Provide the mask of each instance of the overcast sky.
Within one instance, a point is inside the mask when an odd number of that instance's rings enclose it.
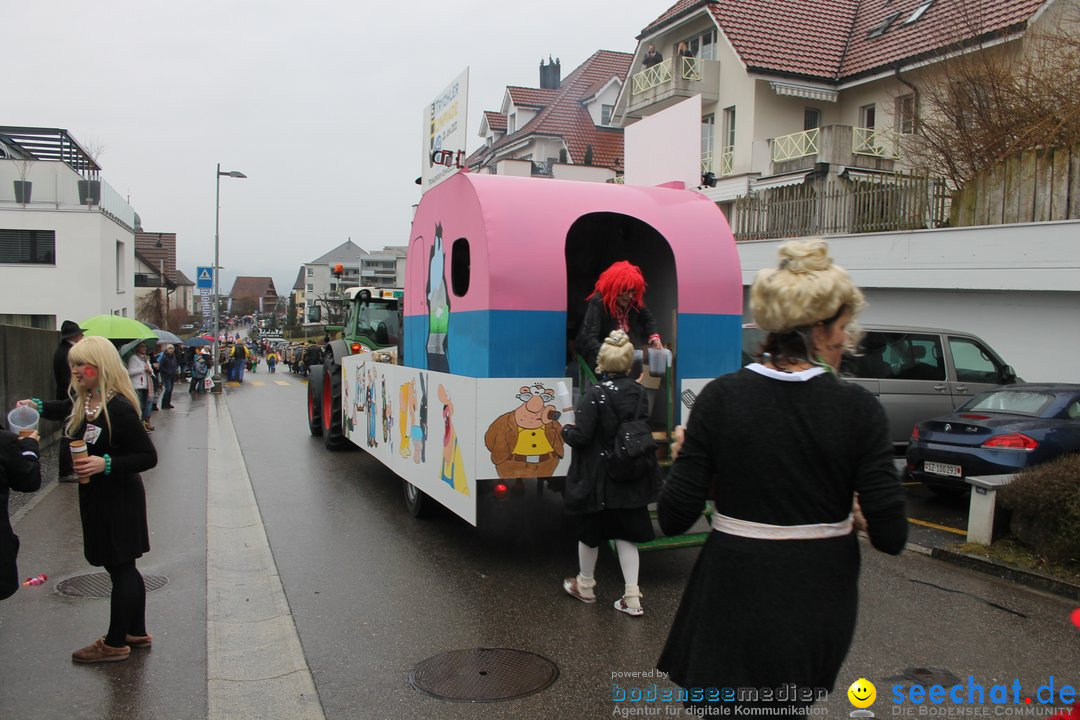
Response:
[[[178,233],[178,267],[194,280],[194,266],[213,262],[215,168],[243,171],[249,179],[221,179],[221,287],[230,289],[234,275],[271,275],[280,295],[289,292],[300,266],[350,238],[368,251],[407,243],[412,207],[419,199],[422,109],[466,67],[470,67],[469,152],[480,145],[478,133],[483,109],[498,109],[506,85],[538,86],[538,63],[549,55],[561,58],[564,77],[597,49],[634,52],[637,33],[671,4],[670,0],[550,0],[534,3],[458,0],[398,2],[280,2],[276,0],[195,0],[169,4],[143,0],[65,1],[7,3],[3,44],[6,67],[0,124],[66,128],[85,148],[99,147],[103,179],[132,203],[147,231]]]

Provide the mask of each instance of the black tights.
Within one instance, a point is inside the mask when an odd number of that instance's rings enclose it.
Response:
[[[110,624],[105,640],[106,644],[113,647],[122,647],[126,645],[126,635],[145,636],[145,587],[143,578],[137,569],[134,559],[126,562],[104,566],[112,582],[110,617]]]

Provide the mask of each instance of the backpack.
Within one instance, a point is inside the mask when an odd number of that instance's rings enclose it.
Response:
[[[647,419],[641,411],[646,399],[645,391],[642,387],[641,395],[633,413],[630,417],[620,420],[615,433],[612,450],[608,458],[607,467],[608,477],[618,483],[631,483],[653,475],[657,472],[656,444]],[[612,399],[607,395],[609,404]]]

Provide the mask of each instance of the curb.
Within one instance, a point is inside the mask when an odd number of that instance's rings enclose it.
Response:
[[[929,556],[957,566],[989,574],[999,578],[1075,600],[1080,601],[1080,585],[1075,584],[1045,575],[1008,566],[986,558],[941,548],[932,548]]]

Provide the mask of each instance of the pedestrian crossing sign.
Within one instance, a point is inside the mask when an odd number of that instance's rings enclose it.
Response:
[[[197,288],[213,288],[213,267],[209,266],[199,266],[197,269]]]

